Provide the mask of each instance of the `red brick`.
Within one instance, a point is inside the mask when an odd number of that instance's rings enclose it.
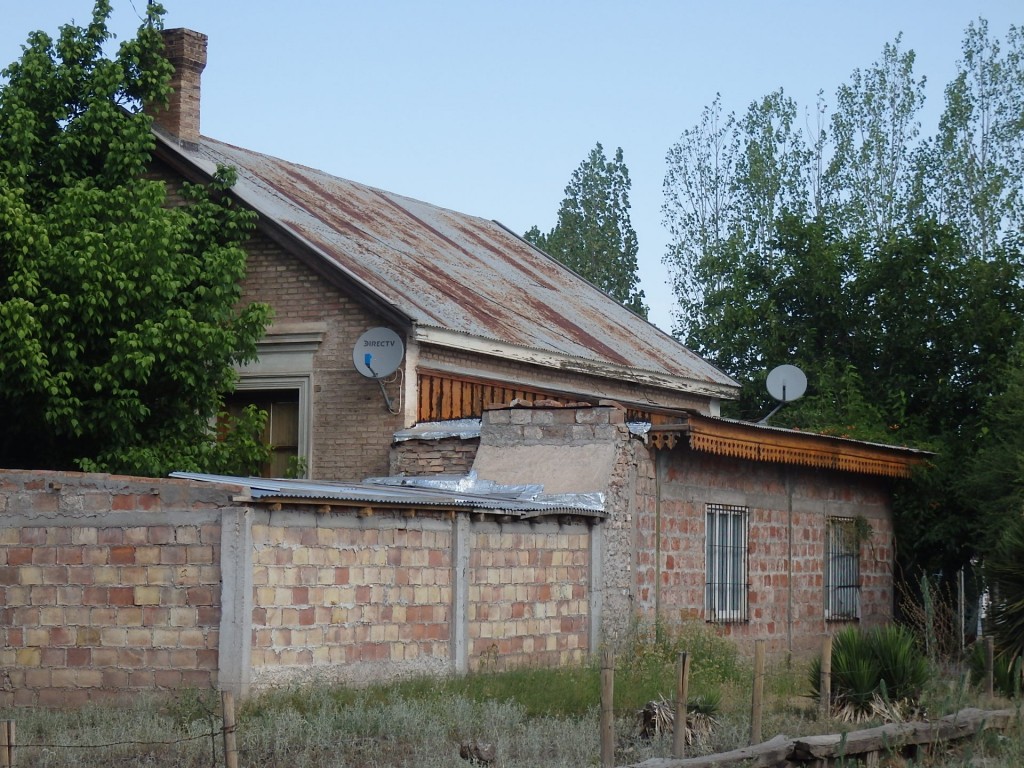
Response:
[[[7,551],[7,565],[14,566],[29,564],[32,562],[32,557],[33,549],[30,547],[10,547]]]
[[[108,590],[108,604],[116,606],[134,606],[134,587],[119,587],[110,587]]]
[[[135,563],[135,546],[112,546],[109,551],[108,560],[109,564],[114,565],[130,565]]]

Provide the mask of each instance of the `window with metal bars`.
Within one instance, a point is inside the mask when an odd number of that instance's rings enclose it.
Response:
[[[748,579],[747,572],[748,550],[748,511],[746,507],[716,504],[708,504],[706,508],[706,567],[705,616],[709,622],[742,622],[748,619]]]
[[[826,558],[825,577],[826,618],[833,620],[848,620],[860,618],[860,549],[854,520],[850,518],[830,517],[827,522]]]

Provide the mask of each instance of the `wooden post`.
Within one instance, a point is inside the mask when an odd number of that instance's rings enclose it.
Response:
[[[826,635],[823,641],[822,649],[821,668],[819,711],[819,716],[828,718],[830,714],[831,684],[832,639],[831,635]]]
[[[605,650],[602,655],[601,676],[600,749],[601,768],[614,768],[614,707],[613,703],[614,687],[614,656],[610,650]]]
[[[989,699],[994,698],[994,641],[992,636],[986,636],[984,650],[985,658],[985,691]]]
[[[689,656],[687,652],[679,652],[677,666],[677,686],[674,724],[673,757],[681,760],[685,755],[686,745],[688,688],[689,666]]]
[[[16,759],[16,725],[14,720],[7,720],[0,723],[0,765],[4,768],[14,768]]]
[[[238,756],[236,742],[236,725],[233,693],[229,691],[221,691],[224,750],[226,768],[238,768]]]
[[[755,651],[751,718],[750,745],[756,745],[762,741],[762,710],[763,688],[765,669],[765,639],[758,639],[755,643]]]

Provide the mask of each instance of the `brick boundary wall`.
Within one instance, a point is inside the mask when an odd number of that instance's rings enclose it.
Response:
[[[217,686],[221,614],[221,513],[237,489],[184,482],[93,474],[9,471],[0,473],[0,632],[4,640],[0,656],[0,705],[68,706],[91,701],[124,700],[124,692]]]
[[[410,509],[259,505],[238,501],[244,489],[236,486],[96,474],[0,471],[0,706],[74,706],[90,701],[124,702],[126,693],[216,687],[244,694],[254,687],[318,678],[357,683],[396,677],[577,661],[594,651],[594,567],[591,561],[596,526],[573,517],[522,521],[489,514]]]

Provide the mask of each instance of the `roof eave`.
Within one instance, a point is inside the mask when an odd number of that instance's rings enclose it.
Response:
[[[739,393],[740,385],[701,380],[635,368],[609,362],[576,357],[557,352],[512,344],[491,339],[424,325],[416,325],[412,332],[413,339],[424,344],[456,349],[526,364],[556,369],[563,371],[631,382],[639,385],[713,398],[736,399]]]

